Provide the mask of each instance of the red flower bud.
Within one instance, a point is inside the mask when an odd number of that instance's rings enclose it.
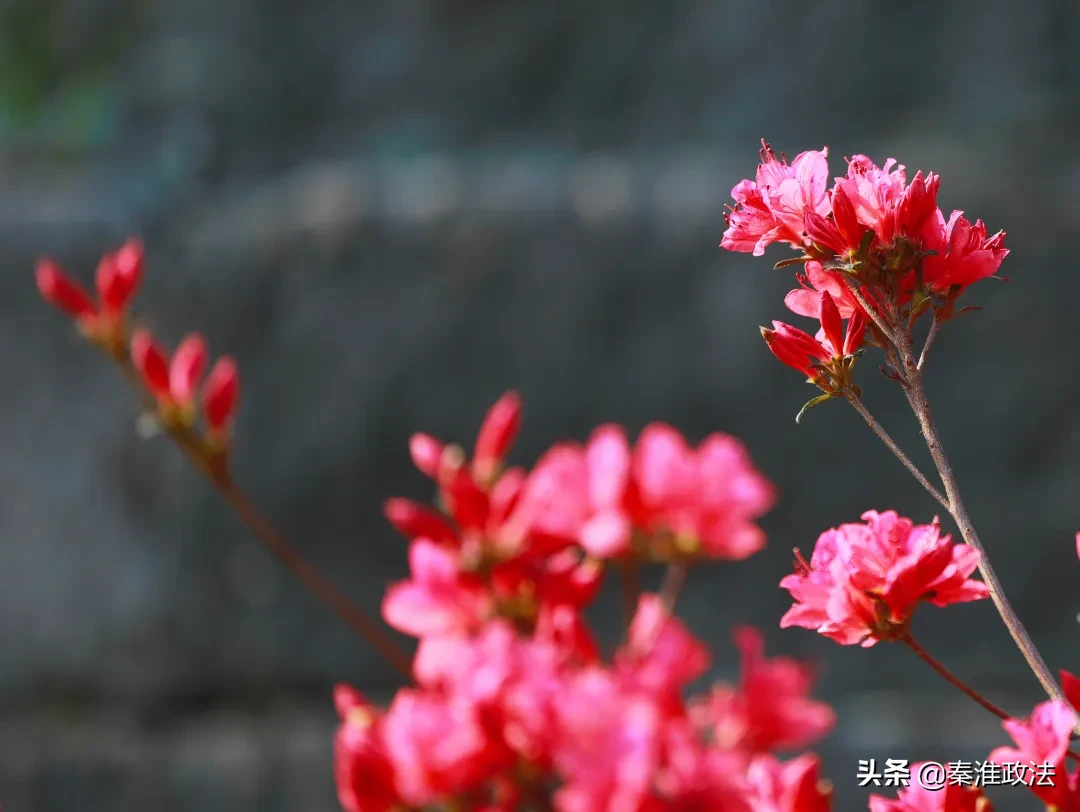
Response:
[[[795,327],[774,320],[774,329],[761,328],[761,333],[769,348],[780,361],[812,378],[816,375],[812,365],[815,360],[829,361],[831,356],[820,343],[811,336]]]
[[[445,444],[430,435],[421,433],[416,433],[411,436],[409,443],[409,448],[412,460],[419,471],[429,477],[435,478],[439,470]]]
[[[522,407],[521,397],[515,392],[511,391],[504,394],[487,412],[478,435],[474,452],[473,465],[478,478],[485,480],[493,475],[514,442],[520,428]]]
[[[207,377],[203,392],[203,410],[207,425],[210,430],[216,432],[225,428],[234,416],[239,397],[239,374],[234,360],[228,356],[223,356],[217,361]]]
[[[141,278],[143,261],[143,248],[137,240],[129,240],[118,251],[104,255],[97,268],[96,284],[100,301],[104,309],[117,314],[125,308],[134,294]]]
[[[173,355],[169,370],[169,390],[173,399],[179,403],[191,403],[195,399],[199,383],[205,369],[207,357],[206,343],[200,335],[193,333],[185,337]]]
[[[134,367],[148,390],[158,398],[168,398],[170,394],[169,365],[164,354],[154,341],[149,331],[145,329],[139,329],[133,333],[130,343],[131,356]]]
[[[458,540],[455,528],[444,516],[431,508],[408,499],[393,498],[386,501],[384,505],[384,515],[397,531],[410,540],[425,538],[438,544],[457,546]]]
[[[35,271],[36,284],[42,297],[50,304],[74,318],[79,319],[96,316],[97,306],[88,292],[65,274],[56,262],[48,258],[42,258],[37,264]]]

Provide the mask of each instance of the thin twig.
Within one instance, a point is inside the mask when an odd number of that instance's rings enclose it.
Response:
[[[933,344],[939,329],[940,323],[935,311],[932,318],[931,326],[916,366],[917,371],[921,372],[923,370],[929,351]]]
[[[624,632],[628,635],[630,627],[636,615],[641,593],[640,572],[637,563],[627,563],[619,569],[621,608]]]
[[[948,682],[985,709],[1002,720],[1006,720],[1012,717],[998,706],[988,700],[953,674],[916,642],[910,633],[906,634],[898,639],[905,644],[920,658]],[[1077,761],[1080,761],[1080,755],[1071,751],[1067,751],[1066,755]]]
[[[951,512],[951,507],[945,496],[929,482],[927,478],[899,447],[877,420],[873,416],[858,397],[850,396],[848,400],[873,431],[933,498],[947,510]]]
[[[228,475],[211,479],[217,489],[252,533],[286,566],[288,570],[318,598],[348,624],[398,671],[408,680],[412,679],[411,658],[400,648],[361,610],[351,601],[345,593],[305,559],[298,552],[262,515],[252,501]]]
[[[921,375],[914,358],[909,336],[896,346],[900,354],[902,374],[907,385],[905,390],[945,489],[945,494],[951,506],[950,512],[958,527],[965,542],[979,553],[978,567],[992,600],[1009,632],[1031,669],[1050,698],[1066,701],[1052,674],[1008,600],[970,519],[960,494],[956,476],[946,455],[931,414]]]
[[[195,468],[210,482],[259,541],[283,563],[289,571],[321,601],[351,627],[407,680],[412,681],[412,669],[410,656],[392,641],[366,613],[352,602],[345,593],[304,558],[261,513],[253,502],[235,482],[224,464],[213,465],[208,459],[198,437],[189,429],[176,427],[165,431]],[[142,387],[125,353],[110,353],[124,376],[138,391],[145,407],[151,412],[156,411],[156,403]]]
[[[666,615],[670,616],[674,614],[676,605],[687,578],[689,567],[687,561],[674,561],[669,563],[666,569],[660,591],[661,604]]]
[[[1009,714],[988,700],[951,673],[938,661],[917,643],[911,635],[908,633],[898,639],[905,644],[921,659],[925,662],[947,681],[982,707],[1002,720],[1011,718]]]
[[[896,344],[896,337],[892,327],[888,325],[876,308],[872,306],[863,294],[858,281],[845,274],[844,278],[850,290],[867,315],[890,342]]]

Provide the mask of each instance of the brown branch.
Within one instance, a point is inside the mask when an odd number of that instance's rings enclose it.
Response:
[[[225,455],[210,456],[201,437],[185,426],[164,426],[165,431],[192,464],[222,496],[240,519],[263,545],[319,600],[355,631],[409,681],[413,679],[411,657],[400,647],[361,609],[338,587],[302,556],[299,552],[262,514],[254,503],[231,477]],[[154,413],[158,406],[143,387],[124,350],[109,353],[127,379],[137,389],[147,410]]]

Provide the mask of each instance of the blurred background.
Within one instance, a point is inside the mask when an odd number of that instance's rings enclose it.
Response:
[[[414,429],[470,444],[486,407],[511,386],[526,398],[525,428],[513,461],[531,463],[548,445],[613,419],[635,432],[652,419],[673,422],[695,441],[717,429],[741,436],[783,497],[765,521],[770,549],[747,562],[694,572],[681,603],[690,624],[716,651],[713,680],[736,676],[731,627],[750,622],[767,631],[770,653],[798,655],[821,666],[820,696],[837,706],[839,727],[819,748],[842,810],[867,808],[856,778],[858,759],[980,759],[1006,739],[998,724],[900,647],[843,648],[809,632],[776,627],[790,600],[775,584],[824,529],[886,507],[928,522],[937,508],[848,407],[832,403],[792,420],[813,391],[767,352],[756,329],[784,313],[793,272],[770,270],[784,248],[762,260],[718,249],[730,187],[754,171],[761,136],[789,155],[828,144],[834,175],[856,151],[943,174],[939,203],[1008,230],[1010,283],[982,282],[966,300],[985,309],[947,326],[927,367],[931,400],[974,518],[1019,613],[1052,666],[1078,669],[1080,432],[1074,236],[1080,220],[1078,5],[1070,0],[986,0],[977,4],[690,0],[515,3],[492,0],[182,0],[4,0],[0,5],[0,370],[0,800],[6,812],[337,810],[331,768],[333,683],[345,680],[382,699],[397,687],[395,676],[261,548],[166,441],[138,439],[136,401],[112,369],[36,296],[32,261],[48,252],[87,282],[100,255],[134,233],[146,240],[149,265],[137,312],[171,343],[193,328],[239,359],[245,387],[237,440],[237,477],[303,551],[374,614],[387,583],[406,575],[405,544],[384,524],[379,507],[387,496],[430,497],[429,483],[412,470],[405,443]],[[989,603],[919,612],[914,629],[926,647],[1008,710],[1024,716],[1042,694]],[[861,366],[868,407],[929,470],[904,399],[869,356]],[[1002,809],[1035,809],[1035,799],[1014,788],[995,793]],[[609,643],[618,625],[611,594],[596,620]]]

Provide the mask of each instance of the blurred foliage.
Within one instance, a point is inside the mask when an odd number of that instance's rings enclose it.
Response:
[[[137,0],[127,0],[93,7],[91,16],[66,0],[11,0],[0,8],[0,145],[9,146],[29,144],[63,150],[86,150],[108,141],[117,121],[117,63],[136,38],[140,5]]]

